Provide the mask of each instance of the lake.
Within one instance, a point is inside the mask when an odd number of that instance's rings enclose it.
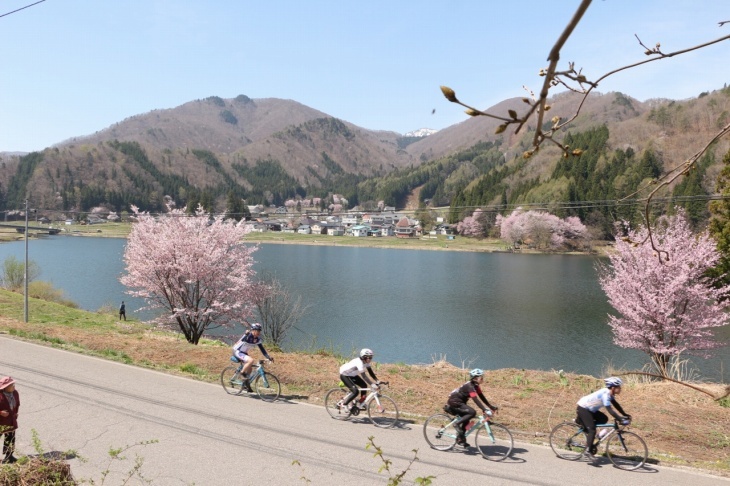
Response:
[[[564,370],[601,376],[609,363],[616,367],[639,368],[649,359],[643,353],[614,346],[606,315],[612,311],[597,281],[594,257],[569,255],[538,255],[361,248],[357,247],[262,244],[254,255],[256,270],[274,273],[295,295],[301,295],[310,310],[291,333],[285,347],[309,350],[324,348],[350,356],[364,346],[374,349],[377,362],[429,363],[442,359],[464,367]],[[125,294],[125,288],[117,281],[123,270],[124,239],[58,236],[29,241],[29,258],[41,266],[40,280],[50,281],[83,309],[95,311],[107,304],[117,308],[122,299],[127,302],[127,316],[148,320],[155,314],[137,311],[144,303]],[[730,349],[722,348],[709,360],[691,358],[704,378],[727,381],[726,364],[730,364]],[[11,255],[24,260],[24,241],[0,244],[0,261]],[[730,325],[719,331],[718,336],[730,341]]]

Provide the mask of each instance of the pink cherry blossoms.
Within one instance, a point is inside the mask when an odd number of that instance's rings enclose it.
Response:
[[[463,221],[460,221],[457,225],[457,232],[464,236],[485,237],[485,226],[483,223],[483,219],[485,216],[481,208],[477,208],[473,213],[472,216],[465,217]]]
[[[527,244],[538,248],[551,248],[555,249],[567,246],[573,247],[580,246],[587,236],[587,230],[579,218],[572,216],[563,219],[544,211],[525,211],[520,207],[506,217],[497,214],[495,225],[500,227],[500,237],[512,244]]]
[[[715,243],[706,230],[697,236],[692,233],[683,211],[679,211],[676,216],[660,218],[652,232],[657,247],[669,253],[669,261],[661,261],[646,239],[648,231],[643,227],[629,233],[627,240],[616,238],[616,252],[610,255],[610,265],[599,266],[600,283],[611,304],[620,315],[608,317],[614,336],[614,343],[621,347],[636,349],[648,354],[660,374],[668,377],[670,361],[684,352],[709,356],[707,351],[725,345],[713,339],[712,328],[728,324],[728,301],[720,302],[718,297],[730,288],[713,288],[704,276],[705,271],[717,262],[719,255]]]
[[[186,215],[184,209],[173,210],[157,218],[132,207],[137,220],[129,236],[124,255],[126,273],[119,280],[129,288],[128,293],[145,299],[150,309],[166,309],[167,313],[157,320],[160,324],[179,328],[190,343],[196,344],[205,331],[214,326],[229,326],[250,316],[257,287],[252,278],[254,274],[252,253],[257,249],[243,245],[243,238],[247,231],[243,223],[217,218],[211,221],[200,206],[194,216]]]

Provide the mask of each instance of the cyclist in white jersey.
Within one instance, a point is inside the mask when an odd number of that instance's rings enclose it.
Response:
[[[339,371],[341,380],[350,391],[342,402],[338,404],[341,408],[347,408],[349,403],[358,395],[359,388],[366,388],[369,386],[377,387],[380,383],[372,369],[371,365],[374,353],[369,348],[365,348],[360,351],[360,356],[342,365]],[[360,392],[364,398],[366,392]],[[366,370],[370,376],[367,377]],[[370,379],[374,380],[374,384]]]
[[[592,445],[586,455],[591,461],[595,462],[595,457],[596,447],[594,443],[597,424],[604,424],[608,422],[608,417],[599,410],[604,407],[617,420],[623,424],[630,420],[631,416],[624,411],[616,399],[616,395],[621,394],[622,379],[615,377],[611,377],[604,380],[606,387],[583,397],[577,403],[577,415],[576,422],[585,429],[587,438],[587,443]],[[614,409],[614,407],[622,414],[620,416]]]
[[[244,363],[242,371],[244,384],[250,393],[252,390],[248,378],[254,363],[254,359],[248,354],[253,347],[258,347],[261,352],[269,361],[274,362],[273,358],[269,356],[263,345],[263,339],[261,336],[262,326],[258,323],[253,323],[250,327],[232,347],[235,356]]]

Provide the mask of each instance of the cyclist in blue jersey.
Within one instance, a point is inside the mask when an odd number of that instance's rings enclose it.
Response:
[[[250,385],[249,379],[249,375],[254,363],[254,359],[248,354],[250,350],[257,346],[263,355],[273,363],[273,358],[269,356],[263,345],[263,338],[261,337],[262,327],[260,323],[253,323],[250,327],[233,346],[233,354],[244,363],[242,371],[242,376],[243,382],[249,392],[253,391]]]
[[[466,404],[470,397],[481,410],[484,415],[487,411],[487,407],[493,411],[497,411],[498,407],[491,405],[483,394],[480,386],[483,381],[484,370],[477,368],[470,371],[470,381],[453,390],[450,394],[447,403],[444,409],[447,413],[460,416],[460,419],[454,424],[457,431],[457,444],[466,447],[470,447],[465,438],[465,428],[469,421],[476,416],[476,411],[471,407]]]
[[[617,377],[609,377],[604,380],[605,387],[591,394],[582,397],[577,403],[577,415],[576,422],[585,429],[587,438],[587,444],[591,444],[590,449],[585,454],[588,459],[595,463],[596,446],[594,443],[597,424],[605,424],[609,421],[607,416],[599,410],[605,407],[606,411],[621,423],[625,425],[630,422],[631,416],[625,412],[616,399],[616,395],[621,394],[622,380]],[[614,408],[621,414],[617,413]]]

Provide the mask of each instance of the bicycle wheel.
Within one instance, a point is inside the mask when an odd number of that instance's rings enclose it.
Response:
[[[351,414],[349,408],[341,410],[338,406],[338,403],[346,397],[349,393],[349,391],[341,388],[335,388],[328,391],[325,397],[325,407],[329,415],[333,418],[339,420],[346,420],[350,418]]]
[[[426,440],[430,447],[437,450],[446,451],[454,448],[457,436],[457,431],[453,424],[454,418],[445,414],[435,414],[426,420],[423,427],[423,433]]]
[[[392,428],[398,423],[399,412],[395,401],[388,396],[380,394],[377,398],[381,404],[379,406],[374,398],[368,404],[367,410],[369,419],[376,427],[385,428]]]
[[[264,371],[263,375],[259,374],[254,381],[253,387],[258,395],[263,401],[270,402],[276,401],[280,397],[281,388],[279,380],[275,375]]]
[[[487,430],[487,425],[480,427],[476,434],[475,443],[484,458],[493,461],[501,461],[507,458],[511,454],[514,444],[512,434],[505,426],[498,424],[490,423]]]
[[[238,370],[238,366],[229,366],[224,369],[221,373],[220,381],[225,391],[229,394],[236,395],[240,395],[243,390],[243,383],[242,379],[240,375],[236,376]],[[234,381],[234,377],[236,378]]]
[[[624,470],[634,470],[644,465],[648,456],[648,449],[643,439],[635,433],[627,431],[622,431],[609,438],[606,448],[606,453],[608,457],[615,466]]]
[[[584,432],[580,426],[573,422],[565,422],[556,426],[551,432],[549,440],[551,448],[558,457],[568,460],[578,460],[583,454],[586,448],[587,438]]]

